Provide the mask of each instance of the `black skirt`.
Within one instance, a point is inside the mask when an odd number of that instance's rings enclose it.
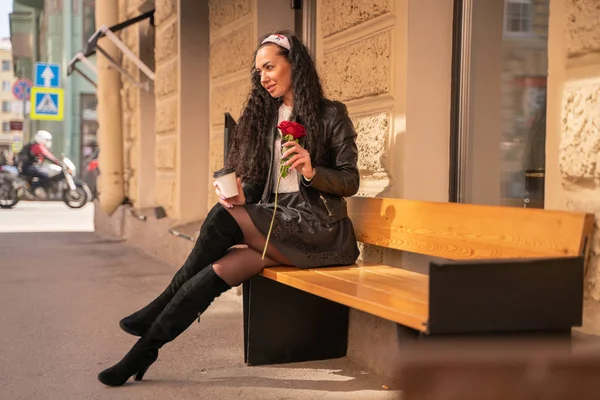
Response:
[[[273,227],[269,241],[269,246],[273,246],[291,261],[298,268],[311,268],[340,265],[353,265],[359,256],[359,252],[352,223],[348,217],[337,222],[329,224],[323,224],[315,217],[299,192],[280,193]],[[274,193],[268,204],[250,204],[244,205],[254,224],[266,237],[268,233],[274,210]]]

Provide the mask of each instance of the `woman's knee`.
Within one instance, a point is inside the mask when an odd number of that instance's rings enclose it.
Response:
[[[230,250],[226,256],[213,263],[213,268],[217,274],[231,286],[236,286],[262,271],[265,267],[278,264],[269,258],[263,260],[260,253],[249,248],[243,249]]]
[[[240,235],[243,239],[243,232],[240,224],[234,216],[223,206],[219,203],[216,203],[211,209],[207,215],[202,225],[201,231],[212,232],[228,232],[233,233],[236,237]]]
[[[223,215],[228,214],[229,214],[228,210],[222,205],[221,204],[217,202],[211,209],[208,213],[207,216],[205,220],[206,221],[214,219],[219,219],[223,218]]]

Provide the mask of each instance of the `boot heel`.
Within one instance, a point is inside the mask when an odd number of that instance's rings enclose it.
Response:
[[[147,370],[149,369],[150,365],[147,365],[147,366],[140,368],[136,374],[134,378],[135,381],[142,381],[143,378]]]
[[[150,340],[145,338],[141,338],[119,363],[99,373],[98,378],[102,383],[108,386],[120,386],[126,383],[128,379],[133,376],[136,381],[142,380],[144,375],[148,369],[158,358],[158,349],[162,344],[159,342]]]

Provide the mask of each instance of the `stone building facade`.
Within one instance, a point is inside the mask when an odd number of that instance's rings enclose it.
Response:
[[[131,217],[124,206],[109,218],[98,210],[96,217],[97,230],[113,233],[176,265],[182,262],[193,244],[169,234],[169,228],[193,234],[215,200],[210,173],[223,165],[224,113],[229,112],[237,121],[248,92],[253,53],[258,36],[274,29],[294,29],[297,17],[286,2],[271,0],[217,0],[189,2],[178,0],[155,0],[155,28],[145,22],[128,28],[119,34],[126,44],[154,69],[157,76],[147,92],[124,79],[122,87],[126,193],[136,213],[148,216],[145,222]],[[360,195],[395,197],[447,202],[449,187],[453,9],[452,1],[426,0],[320,0],[316,2],[315,57],[327,96],[345,102],[357,130],[361,179]],[[548,114],[546,149],[546,208],[594,212],[600,222],[600,43],[600,7],[595,0],[558,0],[550,2]],[[349,357],[383,373],[398,355],[396,325],[354,310],[351,315]],[[588,266],[585,330],[600,335],[600,233],[596,236]],[[363,247],[361,257],[414,269],[422,268],[423,260],[419,256]],[[119,0],[121,19],[137,15],[150,2],[141,0]],[[137,78],[144,81],[136,67],[123,58],[124,67]],[[164,207],[168,217],[156,220],[151,211],[158,206]]]
[[[551,1],[550,16],[549,51],[548,125],[546,146],[547,170],[546,192],[547,200],[546,208],[565,209],[595,213],[596,223],[590,258],[587,263],[586,290],[587,295],[584,312],[584,331],[598,335],[600,331],[600,139],[600,3],[594,0]]]

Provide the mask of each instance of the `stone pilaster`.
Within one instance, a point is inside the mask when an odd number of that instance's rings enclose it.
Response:
[[[565,0],[561,2],[550,2],[551,29],[550,40],[550,72],[551,88],[557,88],[555,92],[560,99],[560,120],[557,128],[549,131],[548,143],[554,146],[558,145],[558,159],[550,159],[546,162],[558,162],[557,177],[549,176],[551,185],[556,179],[560,179],[560,185],[551,186],[546,195],[554,206],[576,211],[592,213],[596,216],[594,237],[590,246],[590,257],[587,264],[586,289],[586,298],[584,310],[584,330],[596,334],[600,334],[600,56],[600,3],[595,0]],[[556,148],[547,148],[547,154],[556,153]],[[552,32],[560,32],[563,36],[552,36]],[[551,141],[558,135],[558,140]]]
[[[139,129],[139,116],[140,108],[139,103],[140,99],[139,88],[128,79],[121,75],[122,87],[121,91],[122,99],[124,144],[124,172],[125,194],[135,205],[137,199],[138,177],[137,178],[138,164],[139,140],[140,134]],[[118,32],[118,36],[131,51],[139,57],[140,52],[139,41],[140,41],[139,30],[134,26]],[[120,0],[119,7],[120,20],[125,20],[138,14],[137,8],[140,5],[138,0]],[[139,68],[127,57],[122,57],[121,62],[122,66],[135,80],[139,80],[140,76]]]
[[[328,37],[371,20],[381,15],[391,12],[392,6],[390,0],[355,0],[351,1],[343,0],[332,0],[330,1],[324,1],[320,2],[321,22],[321,33],[323,37]]]
[[[402,97],[402,93],[395,93],[393,86],[395,79],[395,60],[401,60],[404,54],[398,54],[394,56],[393,41],[397,31],[397,3],[387,0],[344,1],[340,0],[327,1],[323,0],[318,2],[317,33],[318,54],[317,59],[326,97],[344,102],[347,106],[358,133],[359,165],[361,176],[361,184],[360,195],[373,196],[383,191],[390,184],[389,165],[384,156],[387,152],[393,130],[395,96]]]
[[[357,133],[357,143],[359,150],[358,164],[361,177],[361,184],[358,195],[365,196],[388,195],[393,173],[390,160],[396,157],[395,148],[391,147],[399,127],[394,126],[398,116],[405,116],[403,100],[407,93],[396,85],[403,77],[397,75],[402,71],[406,53],[397,51],[393,44],[401,39],[401,25],[405,15],[405,1],[373,0],[354,1],[336,0],[319,0],[317,12],[317,59],[326,97],[345,102]],[[395,346],[391,323],[352,309],[350,319],[348,356],[378,371],[384,371],[386,367],[383,355],[394,355]],[[362,259],[374,262],[384,262],[386,254],[381,247],[359,244]]]
[[[566,207],[575,211],[590,212],[596,214],[596,230],[591,247],[590,258],[588,262],[587,287],[593,300],[600,301],[600,152],[600,72],[597,78],[585,82],[577,81],[566,83],[563,91],[562,130],[559,151],[559,167],[563,181],[563,187],[565,191]],[[600,314],[594,317],[600,319]]]
[[[255,2],[250,0],[209,0],[210,49],[210,124],[209,163],[211,171],[219,169],[223,166],[224,137],[224,113],[229,112],[237,122],[249,91],[250,71],[253,62],[252,58],[256,39]],[[210,208],[217,200],[212,185],[210,184],[208,204]]]
[[[154,89],[156,100],[156,151],[155,155],[156,173],[156,202],[165,209],[170,216],[176,213],[177,191],[177,173],[178,109],[179,83],[178,74],[179,69],[178,22],[177,0],[157,0],[155,7],[156,40],[155,47],[156,76]]]
[[[567,5],[567,15],[564,17],[567,19],[566,32],[566,50],[569,57],[588,54],[600,51],[600,3],[596,0],[565,0]]]

